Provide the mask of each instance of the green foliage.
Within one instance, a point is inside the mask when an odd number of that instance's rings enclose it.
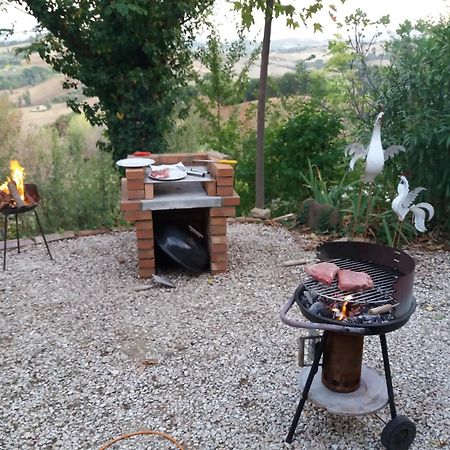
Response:
[[[0,95],[0,173],[0,185],[8,174],[9,176],[9,166],[8,162],[15,149],[16,148],[20,132],[20,125],[21,115],[18,109],[13,106],[9,101],[6,95]]]
[[[167,152],[180,153],[206,151],[210,149],[205,144],[205,136],[208,135],[208,127],[204,120],[199,115],[197,111],[191,110],[190,114],[184,119],[177,118],[174,128],[166,135],[165,139],[167,143]]]
[[[21,62],[22,59],[19,57],[14,53],[10,51],[8,51],[0,53],[0,70],[4,70],[8,68],[8,66],[19,66]]]
[[[333,111],[324,109],[312,102],[299,102],[294,115],[281,125],[273,129],[269,128],[266,135],[266,161],[269,168],[266,178],[266,187],[268,198],[273,199],[280,196],[295,200],[306,197],[306,191],[303,184],[302,174],[308,170],[309,160],[320,168],[322,175],[325,179],[335,179],[343,173],[343,161],[342,142],[339,138],[342,128],[341,118]]]
[[[341,180],[345,171],[345,163],[343,159],[343,146],[340,136],[342,128],[342,123],[338,114],[311,101],[302,101],[297,99],[288,104],[283,103],[269,109],[266,131],[266,185],[267,199],[274,213],[291,212],[296,209],[299,202],[310,195],[310,189],[305,186],[304,174],[307,174],[311,163],[320,168],[320,172],[323,180]],[[241,211],[247,212],[254,206],[255,178],[255,154],[254,149],[256,138],[254,131],[249,131],[241,137],[242,147],[232,156],[239,160],[236,171],[236,189],[241,197]],[[330,185],[340,184],[331,182]]]
[[[28,54],[35,51],[57,71],[68,77],[63,87],[77,89],[87,97],[97,97],[99,102],[93,105],[83,100],[71,100],[68,104],[77,113],[83,111],[92,125],[105,125],[113,155],[117,159],[135,150],[161,150],[165,148],[164,136],[172,126],[172,114],[178,99],[178,91],[187,81],[190,75],[191,57],[190,49],[196,30],[213,0],[148,2],[144,0],[119,0],[115,1],[99,0],[72,3],[65,0],[22,0],[27,9],[38,21],[43,30],[49,30],[48,34],[28,48]]]
[[[391,42],[388,48],[392,56],[392,63],[383,70],[381,90],[379,100],[384,105],[386,118],[384,131],[391,143],[403,143],[408,150],[398,160],[398,165],[415,186],[423,186],[427,188],[425,201],[432,203],[436,211],[436,219],[443,230],[450,232],[450,102],[448,97],[450,90],[449,68],[450,64],[450,21],[448,18],[435,24],[420,21],[415,27],[406,21],[398,30],[398,37]],[[391,174],[393,179],[399,171]]]
[[[119,214],[119,190],[120,180],[110,154],[101,151],[97,151],[90,155],[86,154],[85,149],[86,142],[82,124],[75,117],[69,125],[66,138],[61,140],[57,138],[56,130],[48,130],[52,144],[51,153],[41,154],[41,164],[48,169],[44,177],[35,176],[42,199],[42,214],[47,231],[52,230],[92,229],[100,227],[110,227],[115,225]]]
[[[31,95],[29,90],[27,88],[26,90],[22,95],[23,105],[26,106],[30,106],[31,104]]]
[[[345,173],[337,184],[331,185],[324,179],[318,167],[312,165],[308,159],[308,169],[306,173],[299,173],[306,184],[306,186],[310,191],[313,199],[322,204],[329,204],[340,208],[348,196],[346,194],[349,190],[349,188],[354,186],[359,181],[354,181],[348,184],[347,183],[348,173]]]
[[[198,59],[210,72],[201,78],[197,76],[197,85],[200,96],[195,99],[195,106],[201,118],[205,119],[209,126],[209,133],[205,135],[205,142],[211,149],[227,153],[233,152],[239,137],[239,126],[238,107],[245,97],[245,93],[249,86],[248,72],[259,52],[259,48],[253,51],[237,75],[235,71],[235,65],[247,54],[244,35],[240,31],[238,39],[230,44],[222,42],[215,32],[211,31],[205,47],[201,48],[197,53]],[[231,112],[228,113],[228,117],[224,117],[222,109],[226,106],[230,106]]]
[[[8,138],[8,147],[0,146],[1,178],[2,182],[8,174],[9,159],[18,159],[26,172],[26,182],[37,184],[41,200],[39,207],[39,214],[46,232],[66,230],[89,229],[116,226],[119,217],[120,193],[120,177],[110,154],[90,148],[91,134],[96,131],[79,116],[73,116],[68,120],[65,130],[59,134],[55,126],[41,127],[37,132],[29,132],[25,137],[19,134],[20,126],[14,129],[16,111],[13,107],[0,103],[0,137],[3,131]],[[21,222],[20,229],[22,234],[31,235],[39,234],[34,218],[29,214],[23,214],[20,218]],[[9,114],[2,113],[7,108]]]
[[[284,16],[286,20],[286,25],[294,29],[299,27],[301,23],[305,24],[318,12],[323,9],[325,3],[321,0],[316,0],[309,5],[298,10],[294,4],[286,4],[279,1],[255,0],[244,0],[240,1],[233,1],[234,9],[240,12],[243,26],[248,29],[254,24],[254,14],[256,10],[266,12],[267,9],[273,9],[273,16],[276,18]],[[314,31],[322,31],[322,25],[316,21],[313,25]],[[337,10],[334,4],[329,4],[328,8],[330,15]],[[342,4],[346,0],[341,0]]]

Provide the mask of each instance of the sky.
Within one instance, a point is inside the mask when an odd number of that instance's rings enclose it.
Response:
[[[436,18],[440,15],[450,15],[450,0],[373,0],[369,1],[359,0],[348,0],[342,5],[340,0],[333,0],[337,10],[336,16],[341,20],[347,15],[360,8],[367,13],[370,18],[376,19],[389,13],[391,20],[390,30],[394,31],[399,24],[408,19],[414,22],[422,18]],[[293,30],[289,29],[282,18],[274,20],[272,27],[272,40],[290,38],[306,38],[320,40],[330,39],[338,30],[328,15],[326,8],[313,19],[321,23],[324,29],[324,33],[314,33],[311,26]],[[222,37],[230,41],[236,37],[236,29],[239,23],[239,16],[231,8],[230,3],[225,0],[217,0],[215,4],[215,22]],[[7,12],[0,12],[0,27],[9,27],[14,22],[16,33],[11,39],[24,39],[29,35],[35,25],[34,19],[16,8],[9,8]],[[253,39],[262,40],[264,20],[261,14],[255,19],[256,24],[250,29],[249,38]],[[303,5],[312,3],[309,1],[286,0],[285,3],[292,3],[299,8]],[[200,39],[204,40],[206,33],[200,34]]]
[[[369,1],[359,0],[346,0],[343,5],[339,0],[335,0],[328,3],[333,3],[337,9],[336,17],[343,21],[344,17],[352,13],[358,8],[362,9],[372,19],[377,19],[389,13],[391,19],[390,30],[395,31],[399,24],[408,19],[413,22],[425,18],[437,18],[441,15],[450,15],[450,0],[373,0]],[[335,24],[328,15],[328,8],[325,8],[320,12],[313,19],[323,25],[323,33],[314,33],[312,24],[308,27],[302,26],[295,30],[288,28],[282,18],[275,19],[272,24],[272,40],[291,38],[306,38],[320,40],[332,38],[335,33],[339,31]],[[236,24],[239,20],[237,14],[230,11],[230,7],[225,0],[218,0],[216,4],[215,16],[221,35],[231,40],[236,36]],[[250,31],[250,37],[262,40],[264,21],[261,13]],[[283,3],[292,3],[300,9],[303,5],[312,3],[312,0],[306,1],[287,0]],[[327,0],[323,1],[327,5]]]

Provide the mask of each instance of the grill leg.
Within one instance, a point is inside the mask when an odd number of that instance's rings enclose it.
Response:
[[[18,216],[19,215],[15,214],[16,233],[16,237],[17,243],[18,253],[20,253],[20,244],[19,233],[18,220]]]
[[[386,383],[388,394],[389,404],[391,415],[392,420],[397,416],[395,403],[394,400],[394,395],[392,383],[392,379],[388,354],[387,343],[385,334],[380,334],[380,340],[383,358],[384,369],[385,373]]]
[[[48,244],[46,240],[45,235],[44,233],[38,217],[37,211],[35,209],[34,211],[35,217],[43,239],[48,253],[51,260],[53,260]]]
[[[318,370],[319,364],[324,348],[326,341],[328,337],[328,332],[324,331],[323,335],[316,352],[314,360],[309,372],[308,377],[303,390],[301,399],[300,400],[290,428],[287,436],[284,442],[292,443],[293,437],[300,418],[301,413],[308,396],[313,380]]]
[[[6,268],[6,258],[7,240],[7,228],[8,216],[9,215],[5,214],[4,225],[4,231],[3,235],[4,245],[4,249],[3,254],[4,252],[3,259],[3,269],[5,272]]]

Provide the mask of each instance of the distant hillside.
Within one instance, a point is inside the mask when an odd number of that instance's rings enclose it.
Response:
[[[62,86],[64,75],[56,74],[55,76],[45,81],[34,86],[28,86],[13,90],[8,92],[10,102],[20,105],[22,104],[20,99],[29,94],[29,104],[26,106],[35,106],[43,104],[48,104],[53,102],[55,98],[63,96],[65,92]]]
[[[64,75],[54,73],[51,78],[34,86],[30,85],[17,89],[11,89],[0,91],[0,95],[5,94],[9,97],[10,101],[20,106],[28,106],[22,108],[24,125],[28,126],[39,125],[52,122],[61,114],[70,112],[64,103],[67,92],[63,90],[62,86]],[[288,72],[294,72],[299,62],[306,60],[315,54],[315,59],[308,63],[310,69],[321,67],[329,58],[327,41],[318,41],[310,39],[297,39],[279,39],[271,42],[271,52],[269,62],[269,75],[274,77],[281,76]],[[0,67],[0,74],[5,70],[20,72],[30,67],[51,69],[37,54],[32,54],[29,62],[14,58],[13,49],[26,44],[22,42],[13,44],[0,46],[0,57],[11,62],[9,66]],[[249,71],[249,78],[259,79],[260,63],[258,59]],[[375,54],[371,56],[370,64],[380,64],[381,46],[377,46]],[[32,111],[37,105],[54,105],[46,111],[36,112]],[[207,69],[198,63],[194,63],[194,68],[201,74],[205,74]],[[245,62],[245,59],[236,65],[236,71],[239,72]],[[248,109],[249,105],[243,105],[242,114]],[[254,48],[256,44],[248,42],[249,48]],[[385,57],[384,64],[389,60]],[[197,42],[197,46],[202,44]]]
[[[280,39],[271,41],[271,51],[275,52],[294,51],[304,50],[310,48],[327,48],[328,44],[328,41],[319,41],[311,39],[305,39],[290,38],[286,39]]]

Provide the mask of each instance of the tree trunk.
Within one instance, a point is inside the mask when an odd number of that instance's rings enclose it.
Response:
[[[261,59],[259,89],[257,123],[256,163],[256,178],[255,182],[256,192],[256,208],[264,208],[265,203],[264,182],[264,144],[265,122],[266,90],[268,70],[270,46],[271,27],[273,12],[273,0],[267,0],[266,4],[265,23]]]

